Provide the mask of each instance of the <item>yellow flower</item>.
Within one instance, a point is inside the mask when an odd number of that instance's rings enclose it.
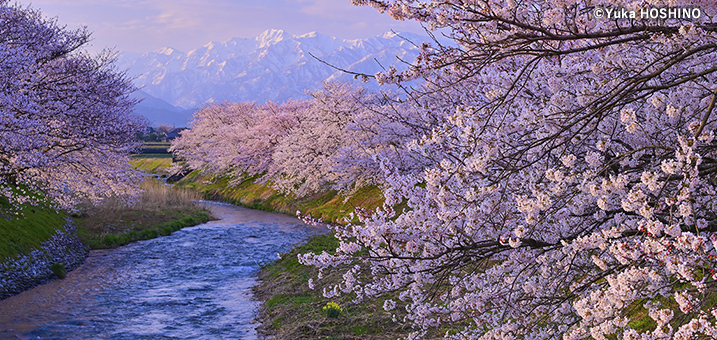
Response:
[[[321,309],[326,312],[327,316],[331,318],[335,318],[338,317],[343,310],[337,303],[333,302],[326,303],[328,304]]]

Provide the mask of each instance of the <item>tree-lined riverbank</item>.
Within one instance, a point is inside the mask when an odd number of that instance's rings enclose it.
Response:
[[[352,303],[350,295],[330,299],[323,296],[323,289],[340,283],[345,266],[324,270],[323,279],[312,290],[309,286],[309,279],[317,276],[318,272],[316,268],[303,265],[298,262],[298,255],[309,252],[320,253],[324,251],[333,253],[339,244],[337,239],[329,234],[310,237],[306,242],[281,255],[277,261],[264,265],[258,275],[259,279],[253,290],[256,299],[262,302],[258,316],[260,321],[259,334],[277,339],[390,339],[405,336],[411,331],[406,322],[393,322],[394,313],[385,312],[381,301],[369,299],[358,304]],[[360,189],[352,196],[343,196],[332,190],[305,197],[299,197],[279,193],[269,186],[256,183],[256,177],[248,178],[234,186],[229,186],[228,178],[203,175],[198,172],[194,172],[174,185],[190,188],[203,194],[204,198],[222,201],[255,209],[281,212],[291,216],[297,210],[314,217],[340,224],[357,208],[372,210],[384,202],[381,193],[377,186],[368,186]],[[329,318],[323,308],[329,302],[339,303],[343,310],[337,318]]]
[[[195,227],[185,228],[168,236],[133,243],[117,248],[92,251],[83,265],[68,274],[64,280],[56,280],[37,288],[0,301],[0,338],[85,339],[109,338],[114,339],[156,339],[166,337],[178,338],[237,339],[248,340],[257,339],[254,321],[257,302],[252,297],[251,289],[260,265],[276,259],[276,254],[288,251],[292,245],[321,230],[303,224],[295,218],[218,203],[203,203],[217,219]]]

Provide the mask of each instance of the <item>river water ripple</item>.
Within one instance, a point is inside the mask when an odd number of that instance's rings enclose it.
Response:
[[[297,219],[283,215],[253,210],[216,203],[205,203],[220,220],[180,230],[169,236],[139,242],[111,250],[92,251],[86,262],[63,280],[57,280],[4,300],[0,301],[0,339],[257,339],[254,320],[257,302],[253,300],[251,291],[260,264],[275,260],[278,252],[286,252],[294,245],[312,234],[326,232],[303,224]]]

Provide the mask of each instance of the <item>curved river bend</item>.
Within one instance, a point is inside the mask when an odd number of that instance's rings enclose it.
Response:
[[[169,236],[139,242],[111,250],[92,251],[87,261],[63,280],[57,280],[4,300],[0,301],[0,339],[257,339],[254,321],[257,302],[253,300],[251,291],[259,265],[277,259],[277,253],[288,251],[295,244],[313,234],[327,232],[303,224],[297,219],[282,215],[216,203],[206,203],[219,220],[180,230]]]

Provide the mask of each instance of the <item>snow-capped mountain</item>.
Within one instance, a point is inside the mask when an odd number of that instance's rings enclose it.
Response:
[[[401,60],[409,62],[414,60],[419,50],[412,43],[419,44],[428,38],[406,33],[389,33],[368,39],[344,40],[313,32],[298,36],[289,34],[281,30],[269,30],[252,39],[235,38],[225,42],[211,42],[199,48],[186,53],[168,48],[141,55],[120,54],[117,65],[136,77],[135,84],[148,94],[181,108],[195,108],[205,103],[225,100],[236,101],[252,101],[263,103],[268,100],[279,102],[292,98],[306,98],[305,90],[319,89],[326,79],[351,81],[353,77],[326,64],[350,71],[373,74],[392,65],[401,68],[404,64]]]

